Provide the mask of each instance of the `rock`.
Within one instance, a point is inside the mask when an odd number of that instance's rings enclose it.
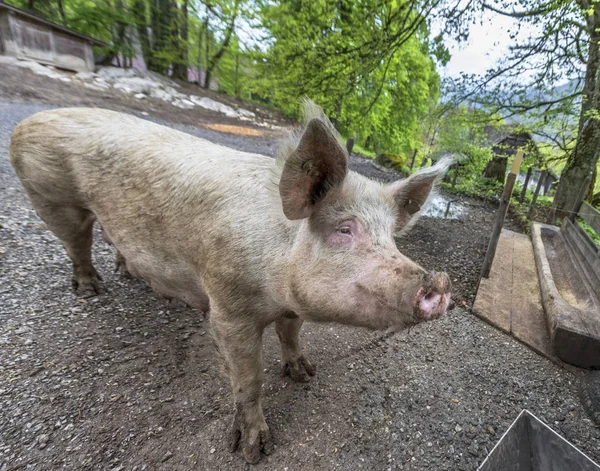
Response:
[[[148,97],[143,93],[138,93],[134,95],[134,98],[139,99],[144,99]]]
[[[470,454],[475,457],[478,457],[479,455],[479,448],[477,444],[475,443],[473,443],[468,449],[469,454]]]
[[[136,76],[136,70],[131,68],[127,69],[116,67],[103,67],[98,70],[97,75],[106,79],[114,79],[126,77],[132,77]]]
[[[90,89],[98,91],[102,91],[109,87],[107,84],[106,87],[100,86],[99,84],[93,83],[83,83],[83,86],[89,89]]]
[[[226,115],[227,117],[236,118],[239,116],[235,110],[229,106],[206,97],[201,98],[197,96],[191,95],[189,98],[193,103],[203,108],[221,113]]]
[[[152,92],[150,91],[163,87],[160,83],[144,78],[136,77],[125,77],[119,79],[114,82],[113,87],[120,90],[124,91],[125,93],[138,94],[144,93],[147,94]]]
[[[159,99],[167,102],[171,102],[174,99],[172,95],[168,93],[164,90],[157,88],[156,89],[152,89],[150,92],[150,96],[153,98]]]
[[[83,81],[86,80],[92,80],[98,76],[96,73],[92,72],[80,72],[75,75],[75,77],[78,79]]]
[[[49,435],[47,434],[43,434],[39,436],[38,435],[37,442],[38,444],[40,449],[44,449],[46,447],[49,440]]]
[[[177,107],[184,109],[191,109],[195,107],[196,105],[192,102],[190,100],[184,99],[175,99],[172,104]]]
[[[242,108],[238,108],[237,113],[240,117],[249,118],[255,118],[256,116],[257,115],[253,112]]]

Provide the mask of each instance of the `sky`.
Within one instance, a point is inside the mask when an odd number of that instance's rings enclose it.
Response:
[[[483,75],[487,69],[491,67],[501,58],[508,53],[508,48],[512,41],[509,36],[508,29],[516,24],[515,20],[489,11],[483,14],[482,21],[471,26],[469,39],[466,43],[458,44],[454,42],[447,45],[451,54],[451,59],[447,66],[439,69],[442,76],[451,77],[458,77],[461,72],[469,74],[478,74]],[[520,34],[531,34],[532,30],[525,26]],[[435,31],[435,25],[431,28]]]

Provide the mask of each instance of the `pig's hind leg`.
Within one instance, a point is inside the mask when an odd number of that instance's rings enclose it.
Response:
[[[48,227],[62,242],[73,265],[72,285],[77,295],[86,298],[101,294],[106,292],[100,276],[92,264],[91,249],[93,238],[93,225],[96,218],[92,212],[84,208],[50,202],[42,196],[29,190],[29,195],[38,214]]]
[[[118,272],[121,277],[130,279],[134,278],[127,268],[126,260],[119,250],[115,248],[116,252],[115,263],[115,267],[114,272],[116,273]],[[109,244],[114,246],[112,241],[104,229],[102,227],[102,239]]]
[[[298,318],[291,318],[281,317],[275,323],[275,329],[280,341],[282,350],[282,376],[288,375],[293,381],[300,382],[308,382],[311,376],[315,376],[315,368],[305,357],[302,353],[299,343],[299,334],[303,321]]]

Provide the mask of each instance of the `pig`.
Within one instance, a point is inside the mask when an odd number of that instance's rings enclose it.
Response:
[[[451,162],[446,160],[389,185],[374,181],[348,170],[349,157],[335,129],[320,108],[307,101],[305,126],[282,143],[277,159],[233,150],[129,115],[106,110],[78,108],[43,111],[19,123],[12,136],[9,150],[12,164],[38,215],[60,240],[73,264],[73,287],[80,296],[92,296],[106,292],[102,279],[92,264],[91,251],[94,221],[100,222],[104,235],[117,249],[118,265],[125,273],[143,279],[161,294],[182,300],[208,315],[213,337],[230,379],[235,410],[230,443],[233,451],[240,446],[246,462],[256,463],[275,449],[261,406],[263,330],[273,322],[281,344],[282,372],[294,381],[307,382],[316,370],[300,347],[299,334],[303,321],[332,322],[375,329],[396,331],[440,317],[451,304],[451,283],[446,273],[428,272],[398,251],[394,236],[412,225],[420,214],[437,180],[445,174]]]

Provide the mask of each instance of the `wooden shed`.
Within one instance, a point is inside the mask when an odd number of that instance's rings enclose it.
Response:
[[[516,124],[510,124],[497,127],[493,126],[486,126],[484,131],[486,136],[487,144],[491,147],[493,155],[492,160],[489,161],[483,173],[484,177],[496,179],[503,184],[507,173],[507,166],[508,158],[516,153],[518,149],[523,149],[526,155],[533,155],[536,161],[540,158],[539,151],[537,144],[532,135],[528,132],[524,131],[520,125]]]
[[[68,70],[79,71],[94,71],[94,58],[92,46],[107,46],[107,44],[95,39],[77,32],[5,3],[0,0],[0,55],[12,56],[21,59],[26,59]]]

